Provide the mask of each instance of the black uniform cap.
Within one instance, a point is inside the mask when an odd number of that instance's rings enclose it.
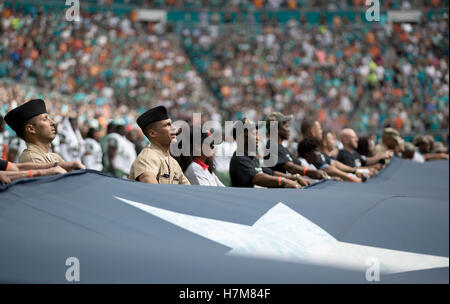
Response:
[[[27,102],[17,107],[6,114],[4,119],[9,126],[14,130],[19,137],[23,139],[23,128],[26,122],[33,117],[47,112],[46,108],[45,103],[42,99],[35,99]]]
[[[147,126],[152,123],[158,121],[165,120],[169,118],[167,110],[164,106],[157,106],[147,111],[141,115],[137,118],[137,123],[142,130],[144,131]]]

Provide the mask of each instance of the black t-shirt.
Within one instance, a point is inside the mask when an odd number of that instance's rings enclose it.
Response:
[[[265,173],[273,176],[274,172],[269,168],[261,167],[259,161],[256,157],[247,155],[241,156],[237,156],[235,151],[230,162],[230,170],[229,170],[232,186],[233,187],[251,187],[255,186],[251,182],[252,178],[258,173]]]
[[[271,167],[272,170],[284,173],[288,172],[284,169],[283,165],[288,162],[292,162],[298,165],[302,165],[301,164],[297,159],[295,159],[291,152],[282,145],[278,143],[278,157],[277,164],[273,167]],[[270,145],[270,140],[268,140],[266,144],[266,149],[269,149]],[[265,155],[265,159],[269,159],[271,155],[267,155],[266,157]]]
[[[320,158],[316,161],[312,163],[317,170],[322,170],[328,166],[331,165],[332,162],[330,157],[328,155],[321,153]]]
[[[367,162],[367,158],[365,156],[361,155],[355,150],[352,152],[350,152],[344,149],[340,149],[337,158],[338,162],[339,161],[350,167],[358,167],[365,166]]]
[[[331,165],[332,163],[332,158],[326,154],[322,153],[321,154],[321,160],[324,164]]]
[[[5,171],[8,165],[8,161],[4,160],[1,160],[0,158],[0,171]]]

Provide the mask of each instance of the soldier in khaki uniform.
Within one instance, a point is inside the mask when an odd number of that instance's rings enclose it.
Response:
[[[29,162],[42,164],[49,163],[53,163],[56,167],[60,162],[65,170],[86,169],[79,161],[73,162],[65,162],[58,154],[50,152],[50,145],[56,135],[56,125],[54,121],[50,119],[47,113],[44,101],[40,99],[31,100],[12,110],[5,115],[5,120],[8,124],[16,133],[19,137],[25,140],[27,147],[19,157],[19,163],[25,163]]]
[[[397,154],[397,156],[403,151],[404,147],[404,141],[401,137],[398,131],[392,128],[385,128],[383,131],[382,138],[382,142],[377,145],[376,146],[374,152],[376,154],[380,154],[384,153],[389,150],[393,151],[396,156]]]
[[[129,178],[138,181],[155,184],[181,184],[190,185],[181,168],[177,161],[169,153],[171,141],[176,141],[176,130],[172,127],[172,122],[168,115],[166,107],[159,106],[149,110],[143,114],[137,119],[137,123],[151,143],[151,147],[146,147],[141,151],[136,159],[131,166]]]
[[[49,163],[62,162],[64,161],[61,156],[55,153],[50,152],[46,153],[37,145],[27,142],[27,149],[25,149],[19,158],[19,162],[22,163],[28,162],[39,163]]]
[[[383,154],[388,151],[392,151],[394,155],[400,157],[402,152],[404,151],[404,141],[399,132],[392,128],[384,128],[382,135],[381,142],[375,146],[374,151],[375,154]],[[384,163],[387,164],[391,161],[391,158],[384,159]]]

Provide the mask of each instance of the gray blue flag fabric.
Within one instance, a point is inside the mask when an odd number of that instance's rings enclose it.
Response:
[[[0,283],[69,283],[67,274],[76,260],[79,283],[373,283],[449,283],[449,161],[438,161],[420,164],[395,158],[379,175],[362,184],[328,181],[315,184],[305,189],[252,189],[173,185],[150,185],[111,177],[95,171],[79,171],[63,175],[21,180],[0,188]]]

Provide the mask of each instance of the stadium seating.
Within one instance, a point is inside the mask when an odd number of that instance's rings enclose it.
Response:
[[[195,10],[195,1],[103,1],[131,10],[136,4],[151,8],[174,5],[179,11],[169,11],[167,25],[132,22],[125,10],[119,15],[110,12],[94,13],[83,11],[84,18],[82,23],[71,23],[61,19],[61,11],[41,10],[32,1],[20,6],[6,3],[2,6],[0,60],[0,77],[4,93],[17,102],[36,93],[45,96],[60,96],[69,103],[55,102],[55,114],[63,117],[70,109],[89,119],[100,115],[129,122],[146,107],[164,103],[177,119],[190,120],[193,111],[202,112],[205,119],[226,120],[246,116],[255,120],[261,119],[269,112],[275,110],[295,114],[294,127],[297,131],[304,116],[316,116],[326,127],[336,130],[348,125],[360,132],[374,132],[386,125],[391,125],[405,133],[448,129],[448,10],[424,13],[424,22],[407,26],[395,25],[392,29],[384,22],[365,23],[359,11],[329,10],[323,14],[317,11],[258,11],[240,14],[232,10],[234,6],[254,5],[253,1],[213,1],[207,6],[211,11]],[[231,13],[214,11],[215,6],[221,6],[231,4]],[[352,7],[354,1],[333,1],[339,7]],[[315,7],[316,1],[298,1],[299,6]],[[3,100],[1,106],[2,115],[11,105]],[[8,85],[11,81],[18,86],[16,92]],[[435,6],[425,1],[420,3],[426,7]],[[28,92],[13,96],[27,87]],[[396,7],[393,1],[383,7]],[[262,1],[264,9],[271,1]],[[187,14],[195,17],[185,21]],[[91,0],[93,6],[101,2]],[[281,8],[288,2],[280,1]],[[79,112],[89,108],[89,113]]]

